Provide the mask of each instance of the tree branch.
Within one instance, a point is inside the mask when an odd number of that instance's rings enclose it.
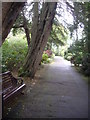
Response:
[[[73,5],[72,7],[68,2],[66,2],[67,6],[68,6],[72,9],[74,9]]]
[[[11,28],[19,28],[24,27],[24,25],[20,25],[18,26],[14,26]]]

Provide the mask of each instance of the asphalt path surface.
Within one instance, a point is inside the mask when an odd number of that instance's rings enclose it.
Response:
[[[69,62],[65,60],[61,57],[55,57],[54,62],[48,65],[44,65],[46,66],[38,72],[40,73],[39,79],[32,88],[28,87],[26,94],[20,97],[20,99],[16,105],[9,113],[7,116],[9,118],[88,118],[88,86],[86,82],[83,78],[83,76],[78,73],[75,69],[75,68],[71,66],[70,62]]]

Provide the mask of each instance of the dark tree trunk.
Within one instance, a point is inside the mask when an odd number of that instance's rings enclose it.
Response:
[[[23,11],[22,10],[22,15],[21,15],[23,22],[23,24],[19,25],[14,25],[13,28],[24,28],[24,29],[26,36],[28,46],[29,48],[30,42],[30,31],[28,25],[27,19],[26,19]]]
[[[24,25],[25,32],[27,40],[28,48],[30,44],[30,34],[29,36],[30,33],[28,27]]]
[[[27,40],[28,48],[30,44],[30,32],[28,26],[27,27],[28,24],[24,14],[24,11],[23,14],[23,25],[25,32]]]
[[[43,4],[42,10],[40,16],[38,14],[38,3],[35,3],[34,6],[34,13],[33,22],[31,34],[31,42],[27,57],[23,68],[24,68],[24,71],[28,71],[29,72],[29,76],[32,78],[33,78],[35,74],[39,64],[42,58],[42,55],[45,47],[47,43],[47,41],[51,31],[53,21],[55,14],[56,7],[57,3],[53,2],[51,3],[47,2]]]
[[[88,33],[87,37],[88,35],[87,42],[88,53],[90,53],[90,7],[88,5],[88,14],[89,12],[88,19],[88,28],[87,33],[88,31],[87,35]]]
[[[9,33],[12,27],[13,27],[13,23],[14,23],[18,15],[23,7],[25,3],[23,2],[2,2],[2,43],[0,43],[0,47],[2,45],[5,40],[5,39]]]

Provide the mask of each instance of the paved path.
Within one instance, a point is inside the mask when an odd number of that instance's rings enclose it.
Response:
[[[42,70],[40,78],[33,87],[31,91],[31,89],[28,89],[27,94],[26,94],[23,96],[25,97],[21,96],[19,101],[17,105],[11,111],[8,116],[8,117],[12,117],[14,118],[18,117],[25,118],[48,118],[46,117],[55,118],[87,118],[88,116],[88,86],[86,82],[85,82],[80,74],[76,72],[75,68],[71,66],[69,62],[60,57],[55,57],[55,62],[49,65],[46,65]]]

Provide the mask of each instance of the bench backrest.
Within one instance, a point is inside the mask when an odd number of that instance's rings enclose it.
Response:
[[[3,90],[8,88],[12,86],[12,75],[10,71],[3,73],[2,74],[2,88]]]

